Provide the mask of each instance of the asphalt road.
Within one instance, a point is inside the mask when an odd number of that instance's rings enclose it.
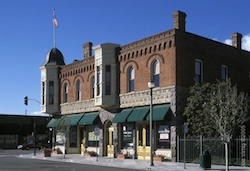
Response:
[[[33,150],[27,150],[29,151],[23,150],[0,150],[0,171],[118,171],[116,170],[123,171],[127,171],[131,169],[116,168],[112,167],[107,167],[90,165],[78,164],[74,163],[60,162],[41,160],[35,159],[19,158],[18,156],[21,154],[25,154],[33,152]],[[133,171],[139,171],[137,170],[130,170]]]

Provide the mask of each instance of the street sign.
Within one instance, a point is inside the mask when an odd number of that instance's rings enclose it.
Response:
[[[100,129],[99,128],[95,128],[94,130],[95,136],[99,136],[100,133]]]
[[[183,133],[188,133],[188,125],[184,124],[183,127]]]

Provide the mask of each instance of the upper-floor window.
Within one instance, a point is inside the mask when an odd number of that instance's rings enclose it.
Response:
[[[128,71],[128,92],[130,92],[134,91],[134,76],[135,78],[134,73],[134,68],[132,67],[130,67]]]
[[[106,90],[105,93],[106,95],[110,95],[111,93],[111,66],[110,65],[106,65],[106,73],[105,84],[106,82],[105,89]]]
[[[66,82],[64,85],[64,103],[67,103],[68,101],[68,84]]]
[[[53,81],[49,81],[49,105],[53,105],[54,103],[54,82]]]
[[[97,96],[100,95],[100,66],[97,66]]]
[[[227,80],[228,78],[228,70],[227,66],[223,65],[221,67],[221,79],[223,80]]]
[[[94,95],[95,83],[95,77],[93,76],[91,80],[91,98],[95,98],[94,97],[95,93]]]
[[[160,72],[160,68],[158,60],[156,60],[153,64],[152,72],[153,80],[155,84],[155,87],[159,87],[160,85],[160,80],[159,76]]]
[[[77,80],[76,85],[76,99],[77,101],[81,100],[81,81],[79,80]]]
[[[195,60],[195,83],[197,84],[202,82],[203,80],[203,64],[201,60]]]
[[[46,104],[45,103],[45,82],[42,82],[42,105]]]

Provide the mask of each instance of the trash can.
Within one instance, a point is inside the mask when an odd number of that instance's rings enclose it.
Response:
[[[203,154],[200,154],[200,167],[204,169],[209,168],[211,168],[211,155],[208,151],[204,151]]]

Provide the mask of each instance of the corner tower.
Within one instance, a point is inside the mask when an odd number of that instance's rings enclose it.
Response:
[[[60,113],[60,80],[59,76],[60,72],[60,67],[64,65],[65,65],[64,58],[62,54],[57,48],[53,48],[48,52],[46,56],[45,63],[40,67],[41,73],[41,112],[44,113],[55,115],[59,115]]]

